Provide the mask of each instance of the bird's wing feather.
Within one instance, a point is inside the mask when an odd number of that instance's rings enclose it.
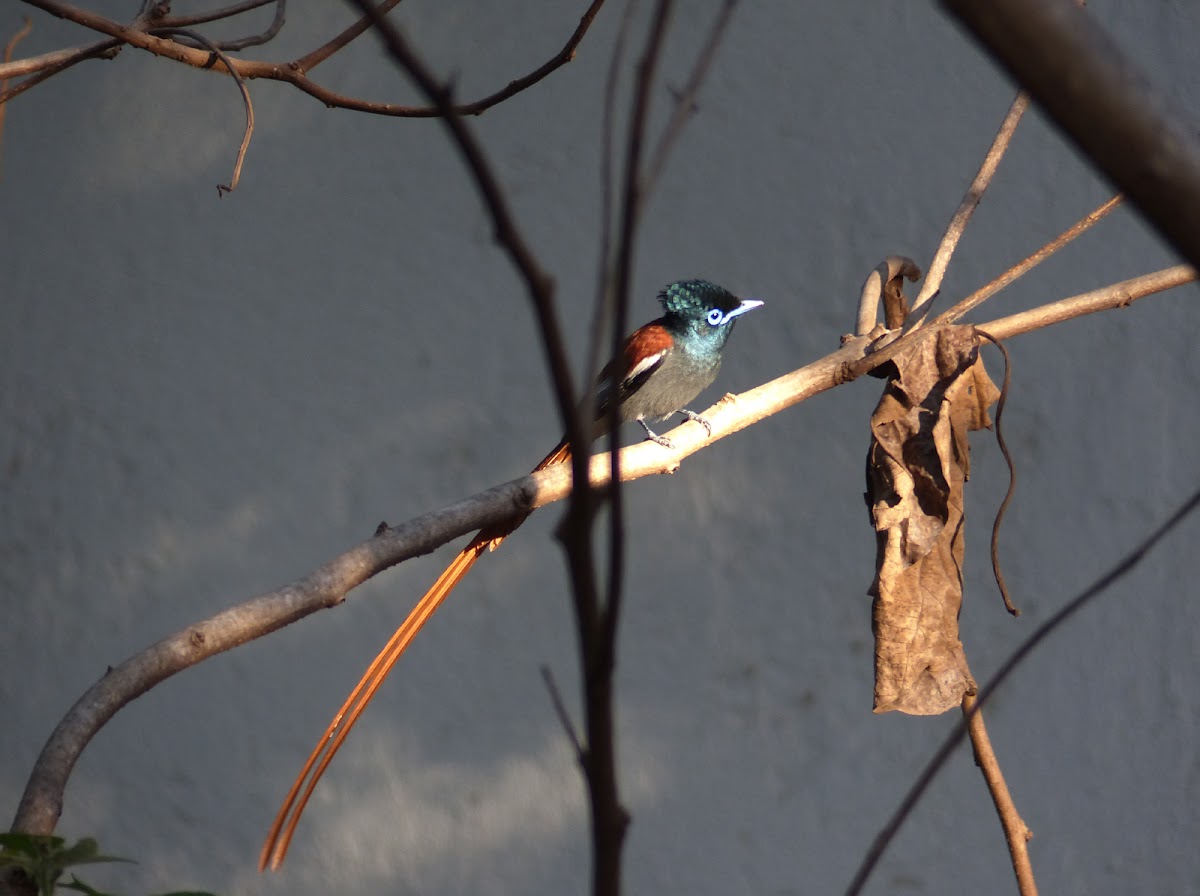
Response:
[[[607,414],[614,396],[614,380],[616,380],[615,399],[619,404],[643,386],[648,378],[662,365],[674,343],[673,336],[656,320],[638,329],[626,340],[620,357],[606,365],[598,379],[596,398],[596,420],[603,419]]]

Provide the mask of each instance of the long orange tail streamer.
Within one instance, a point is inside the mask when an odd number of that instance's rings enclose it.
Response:
[[[298,822],[318,782],[354,725],[412,640],[455,587],[470,570],[485,548],[493,550],[525,520],[525,515],[481,530],[455,558],[414,608],[373,661],[325,730],[292,786],[274,820],[260,854],[259,870],[277,870],[284,861]],[[534,468],[534,473],[555,464],[566,462],[571,456],[569,446],[563,442]]]

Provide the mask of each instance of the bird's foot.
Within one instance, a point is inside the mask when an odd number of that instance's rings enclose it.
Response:
[[[705,428],[707,435],[712,436],[712,428],[711,424],[706,418],[699,414],[685,408],[680,410],[680,413],[685,416],[688,420],[696,422],[702,425]]]
[[[674,446],[671,440],[654,432],[644,420],[639,419],[638,421],[642,426],[646,433],[648,439],[665,448],[673,450]]]

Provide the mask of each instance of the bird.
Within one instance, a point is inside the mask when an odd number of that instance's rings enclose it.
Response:
[[[592,440],[607,430],[610,411],[615,401],[620,422],[639,422],[648,439],[670,449],[671,440],[655,432],[649,424],[680,414],[702,425],[711,436],[711,424],[703,416],[685,407],[715,380],[721,364],[723,350],[739,316],[764,305],[761,300],[738,297],[722,287],[701,278],[672,282],[657,295],[664,315],[637,329],[626,339],[621,352],[603,368],[594,386]],[[283,863],[302,812],[318,782],[347,735],[413,638],[474,564],[485,549],[495,550],[529,515],[523,514],[481,529],[458,554],[406,618],[371,664],[323,733],[292,786],[274,820],[260,854],[259,870],[277,870]],[[566,437],[534,468],[534,472],[571,460],[571,445]]]

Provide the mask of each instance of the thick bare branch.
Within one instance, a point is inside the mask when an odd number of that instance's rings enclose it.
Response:
[[[556,465],[538,473],[517,479],[382,532],[292,583],[242,603],[160,641],[111,670],[78,700],[52,733],[34,767],[11,829],[36,834],[51,834],[60,814],[64,789],[75,763],[90,740],[122,707],[163,680],[210,657],[270,633],[315,612],[340,604],[350,590],[398,563],[429,552],[459,536],[563,499],[571,492],[570,465]],[[711,436],[700,425],[688,422],[669,433],[673,450],[647,441],[621,450],[621,481],[676,471],[685,458],[719,440],[776,413],[848,381],[857,362],[882,363],[878,353],[863,355],[871,340],[860,336],[826,357],[737,396],[728,395],[703,413],[713,426]],[[1151,274],[1050,306],[1077,303],[1068,317],[1099,310],[1088,297],[1117,290],[1123,301],[1109,300],[1108,308],[1195,279],[1196,273],[1185,266]],[[981,325],[1001,339],[1064,319],[1061,312],[1037,324],[1008,324],[1020,315]],[[603,488],[610,482],[611,461],[606,453],[591,458],[590,487]],[[924,339],[937,330],[929,326],[911,336]]]
[[[1163,92],[1152,88],[1142,74],[1090,14],[1067,0],[942,0],[947,9],[962,22],[1029,92],[1066,134],[1192,265],[1200,268],[1200,141],[1188,124],[1194,117],[1170,106]]]

